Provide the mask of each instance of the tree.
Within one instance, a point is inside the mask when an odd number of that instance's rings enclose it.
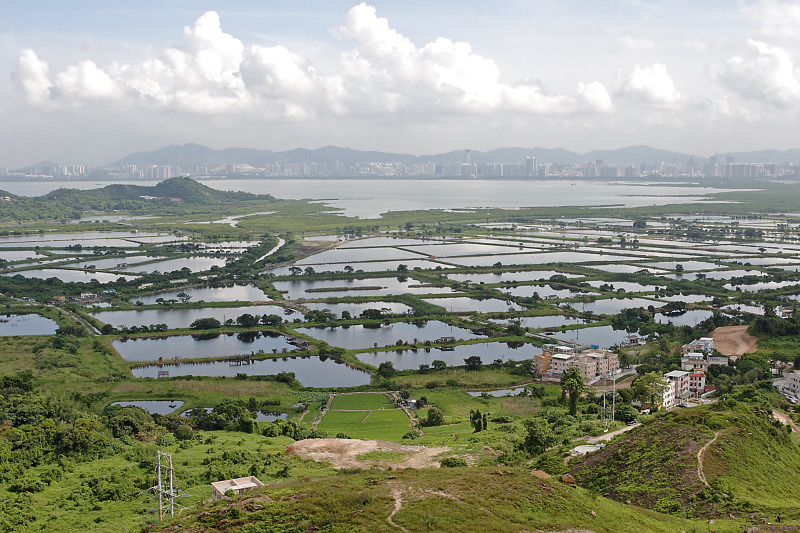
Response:
[[[354,268],[350,265],[346,265],[343,269],[344,272],[347,273],[352,273],[354,272]]]
[[[620,352],[618,356],[619,364],[620,367],[624,369],[624,368],[628,368],[630,365],[630,357],[628,353],[624,352]]]
[[[676,264],[675,269],[676,272],[683,272],[684,270],[684,268],[682,264]]]
[[[311,276],[315,274],[316,273],[313,267],[309,266],[305,268],[304,273],[307,276]]]
[[[342,320],[351,320],[352,318],[350,311],[344,310],[343,312],[342,310],[341,316]]]
[[[201,318],[196,320],[190,325],[190,329],[198,330],[202,330],[215,329],[220,327],[221,325],[220,321],[212,317],[207,318]]]
[[[245,313],[237,317],[236,321],[240,326],[245,327],[253,327],[258,325],[259,319],[253,315],[249,313]]]
[[[291,266],[289,270],[291,275],[293,276],[297,276],[301,274],[302,272],[302,268],[297,266]]]
[[[484,430],[482,421],[483,417],[480,410],[470,410],[470,422],[474,429],[474,432],[480,432],[483,428]]]
[[[440,426],[444,423],[444,419],[442,411],[436,407],[430,407],[428,410],[425,426]]]
[[[525,422],[527,433],[523,443],[524,450],[531,455],[537,455],[543,453],[548,447],[553,445],[556,439],[554,434],[547,421],[541,418],[536,418]]]
[[[561,381],[562,393],[568,395],[569,399],[569,409],[570,415],[575,416],[577,409],[577,404],[581,394],[582,394],[586,387],[581,374],[579,368],[573,366],[568,369],[562,374]]]
[[[404,264],[399,264],[396,270],[399,272],[403,273],[408,272],[408,266]]]
[[[177,293],[177,297],[181,300],[182,303],[186,303],[190,301],[192,297],[188,294],[184,292]]]
[[[655,372],[648,372],[637,378],[632,384],[631,388],[635,398],[641,402],[646,407],[658,405],[663,398],[663,393],[668,387],[668,385],[662,376]]]
[[[389,378],[395,375],[396,371],[391,362],[387,361],[381,363],[378,368],[377,373],[385,378]]]
[[[471,356],[465,359],[464,358],[465,364],[465,369],[468,371],[476,371],[481,370],[482,364],[481,358],[478,356]]]
[[[635,407],[629,404],[625,404],[618,407],[617,408],[614,415],[615,419],[627,423],[634,421],[639,414]]]
[[[444,370],[447,366],[447,365],[444,361],[440,360],[434,360],[431,362],[431,366],[434,370],[439,371]]]
[[[282,319],[279,315],[269,314],[264,314],[261,318],[261,323],[264,325],[276,325],[281,323]]]
[[[374,320],[383,318],[383,315],[380,309],[368,308],[362,311],[360,315],[361,318]]]

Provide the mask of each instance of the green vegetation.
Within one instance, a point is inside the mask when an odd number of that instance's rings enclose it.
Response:
[[[394,410],[359,411],[328,411],[318,426],[319,429],[331,435],[344,434],[352,438],[369,438],[373,439],[398,441],[411,429],[411,424],[407,415],[402,410],[396,409]]]
[[[770,410],[757,403],[741,403],[729,398],[711,406],[680,410],[657,416],[653,421],[629,433],[625,437],[603,449],[571,464],[570,469],[580,484],[619,501],[632,501],[637,505],[658,511],[690,517],[750,513],[759,513],[772,519],[777,512],[793,516],[800,490],[793,475],[800,466],[800,449],[789,439],[791,429],[772,419]],[[702,450],[703,464],[702,471],[710,486],[704,484],[698,474],[698,455]]]
[[[795,295],[800,273],[759,266],[732,280],[726,273],[741,270],[749,257],[784,259],[792,254],[767,251],[768,239],[796,242],[797,233],[790,223],[747,227],[743,213],[782,194],[797,200],[799,191],[777,187],[758,193],[728,193],[743,204],[700,204],[623,209],[554,207],[547,209],[393,212],[373,221],[340,216],[321,204],[214,191],[184,178],[150,188],[118,187],[85,194],[59,190],[41,199],[13,198],[3,216],[40,220],[9,229],[5,233],[119,231],[115,223],[48,223],[93,211],[159,215],[131,222],[130,230],[173,234],[175,243],[144,242],[131,247],[30,247],[42,265],[23,260],[0,263],[6,273],[59,266],[66,273],[103,259],[122,262],[139,255],[155,266],[156,257],[177,260],[197,256],[226,259],[207,271],[148,272],[106,283],[0,276],[0,314],[39,314],[57,321],[57,334],[0,337],[0,421],[0,476],[0,530],[136,530],[154,521],[143,491],[150,487],[155,449],[173,452],[183,503],[192,508],[208,497],[210,481],[250,474],[275,484],[253,498],[205,506],[173,523],[202,529],[301,531],[397,530],[386,520],[401,491],[401,507],[391,520],[410,531],[509,531],[584,527],[594,531],[706,530],[706,517],[715,517],[715,530],[737,530],[746,520],[718,520],[729,512],[752,519],[781,512],[792,525],[800,521],[793,504],[800,496],[789,475],[798,470],[797,436],[769,418],[772,408],[791,408],[769,379],[776,360],[799,364],[798,319],[781,319],[771,311]],[[237,335],[243,343],[262,330],[292,338],[298,356],[329,358],[372,374],[369,385],[340,389],[305,389],[289,371],[275,376],[237,376],[135,379],[113,348],[115,339],[194,334]],[[492,245],[509,254],[537,252],[569,254],[579,246],[598,260],[514,265],[502,254],[435,258],[426,268],[388,263],[385,271],[359,272],[352,265],[291,262],[330,247],[331,241],[304,241],[309,233],[352,239],[375,233],[385,238],[374,254],[415,251],[405,238],[446,240],[448,246]],[[638,410],[659,405],[661,373],[680,368],[682,344],[728,325],[742,325],[759,338],[758,353],[743,355],[729,366],[712,365],[707,375],[723,399],[715,405],[642,416]],[[593,389],[574,367],[558,381],[543,383],[532,358],[554,338],[571,330],[596,327],[641,335],[647,344],[619,349],[621,365],[636,365],[632,385],[617,377],[616,396]],[[388,440],[406,444],[445,447],[441,471],[342,473],[282,452],[295,440],[330,436]],[[301,327],[334,328],[345,337],[352,326],[385,330],[434,320],[472,331],[476,338],[462,341],[392,338],[390,347],[377,344],[368,352],[397,351],[420,361],[419,368],[405,369],[407,359],[365,365],[354,351],[301,334]],[[242,307],[221,320],[210,316],[232,302],[203,302],[189,294],[197,287],[229,287],[235,283],[260,287],[279,309],[260,316]],[[190,327],[171,329],[162,323],[114,328],[82,305],[87,301],[110,306],[108,311],[195,312]],[[686,241],[746,243],[763,251],[698,257],[718,268],[696,272]],[[634,420],[644,423],[594,454],[565,464],[570,448]],[[112,407],[112,401],[182,401],[181,413],[155,417],[136,407]],[[505,300],[497,312],[450,312],[447,297]],[[403,462],[407,453],[379,451],[358,456],[365,466]],[[708,222],[669,216],[697,213],[742,213],[742,221]],[[529,475],[531,468],[556,476],[571,470],[583,489]],[[209,251],[215,241],[253,241],[237,252]],[[414,295],[384,289],[387,276],[410,282]],[[296,299],[289,298],[278,282],[309,283]],[[740,305],[765,307],[764,317],[723,308]],[[410,417],[395,402],[411,398],[420,400]],[[659,263],[674,279],[643,270],[647,262]],[[285,420],[257,423],[258,412],[279,413]],[[514,225],[529,223],[552,228],[534,235]],[[628,217],[620,224],[588,222],[589,217]],[[590,308],[618,302],[620,313],[591,312]],[[697,453],[707,444],[702,468],[709,487],[698,476]],[[384,302],[406,304],[411,311],[391,313]],[[757,292],[746,288],[763,281],[783,282]],[[514,395],[493,397],[491,390],[515,388]],[[607,500],[597,494],[637,504],[649,511]],[[647,299],[624,310],[626,296]],[[252,352],[253,359],[289,355],[276,353]],[[496,359],[476,356],[501,346]],[[458,358],[446,357],[449,349],[467,350]],[[344,280],[360,280],[365,285],[340,287]],[[602,270],[614,263],[631,273]],[[607,420],[613,401],[617,422]],[[658,323],[664,316],[685,324]],[[240,216],[235,228],[223,220]]]
[[[378,394],[337,394],[334,398],[330,408],[332,410],[365,410],[388,409],[395,409],[396,407],[385,394],[376,393]]]
[[[530,475],[527,468],[446,468],[385,473],[378,472],[344,473],[325,479],[284,482],[234,500],[214,503],[200,512],[182,516],[160,527],[155,531],[215,531],[222,522],[227,531],[339,531],[395,532],[397,527],[387,522],[397,497],[401,499],[398,511],[390,516],[394,523],[410,531],[510,532],[524,530],[556,531],[576,527],[601,532],[669,532],[699,528],[699,523],[655,513],[620,504],[553,480],[541,480]],[[717,521],[715,531],[738,531],[739,522]]]

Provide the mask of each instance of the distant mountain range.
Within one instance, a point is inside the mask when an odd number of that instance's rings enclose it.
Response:
[[[200,166],[216,167],[232,163],[245,164],[257,167],[278,163],[326,163],[330,165],[338,163],[349,165],[360,162],[388,163],[392,162],[453,164],[465,161],[465,151],[461,150],[444,153],[418,156],[409,154],[358,150],[332,146],[315,149],[300,148],[281,152],[243,148],[213,149],[197,144],[167,146],[154,151],[133,153],[112,163],[108,167],[164,165],[179,165],[185,168]],[[538,163],[577,164],[602,160],[604,164],[620,165],[663,162],[670,163],[688,163],[691,159],[697,164],[707,163],[710,158],[658,149],[647,146],[632,146],[613,150],[595,150],[582,154],[559,148],[551,149],[538,147],[528,148],[500,148],[484,152],[474,150],[470,151],[470,161],[474,163],[523,163],[526,157],[535,156]],[[759,162],[780,163],[800,162],[800,148],[786,151],[769,150],[718,154],[718,162],[723,163],[729,155],[737,163]]]

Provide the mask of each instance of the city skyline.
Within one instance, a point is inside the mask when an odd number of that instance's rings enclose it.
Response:
[[[0,26],[0,145],[0,164],[13,168],[46,159],[67,163],[104,164],[131,152],[154,149],[163,145],[199,142],[219,149],[228,146],[281,150],[302,146],[344,145],[359,149],[424,154],[468,148],[487,150],[504,146],[542,146],[580,151],[644,144],[699,155],[749,150],[797,148],[795,126],[800,109],[800,77],[796,68],[800,3],[773,0],[705,3],[613,1],[599,5],[589,2],[503,2],[490,8],[476,1],[447,6],[411,1],[398,6],[388,2],[247,2],[141,2],[134,8],[124,3],[83,0],[64,5],[53,1],[6,4]]]

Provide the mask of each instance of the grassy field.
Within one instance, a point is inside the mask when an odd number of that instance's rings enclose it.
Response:
[[[418,397],[424,396],[430,404],[434,405],[441,409],[448,421],[456,421],[468,418],[470,411],[478,408],[482,412],[488,412],[492,415],[505,415],[524,416],[533,414],[539,410],[542,404],[541,400],[531,397],[512,396],[508,397],[474,397],[462,390],[455,388],[439,388],[435,389],[414,389],[411,396]],[[545,386],[549,396],[554,397],[560,393],[557,386]]]
[[[447,369],[421,374],[403,374],[395,376],[391,379],[399,385],[419,389],[429,386],[444,386],[450,379],[461,386],[474,388],[491,387],[507,387],[531,380],[523,376],[516,376],[501,370],[486,369],[475,371],[467,371],[462,368],[445,368]]]
[[[655,417],[653,422],[631,432],[626,438],[575,462],[570,469],[580,484],[622,501],[630,500],[641,506],[688,516],[702,516],[760,511],[771,520],[779,512],[797,518],[797,502],[800,497],[800,487],[796,482],[796,473],[800,468],[800,451],[784,428],[772,420],[769,412],[747,404],[724,401],[713,405],[680,410]],[[698,452],[706,443],[710,443],[704,454],[703,470],[711,487],[704,487],[698,476]]]
[[[353,412],[345,411],[328,411],[317,428],[333,435],[344,433],[353,438],[366,438],[382,440],[400,441],[403,435],[411,429],[411,424],[407,415],[401,410],[357,411]]]
[[[283,482],[236,500],[217,502],[199,512],[182,516],[161,526],[155,531],[220,531],[216,525],[223,521],[226,531],[260,531],[395,532],[399,529],[386,520],[392,512],[393,522],[409,531],[420,532],[448,531],[477,532],[559,531],[576,528],[598,532],[632,533],[649,532],[706,531],[709,524],[655,513],[611,501],[580,488],[575,489],[555,480],[540,480],[530,475],[528,468],[508,468],[498,474],[496,468],[437,469],[376,472],[341,473],[330,478]],[[724,532],[739,531],[743,521],[717,520],[713,530]]]
[[[363,410],[386,409],[394,409],[396,407],[384,393],[370,393],[360,394],[336,394],[329,409],[333,410]]]

